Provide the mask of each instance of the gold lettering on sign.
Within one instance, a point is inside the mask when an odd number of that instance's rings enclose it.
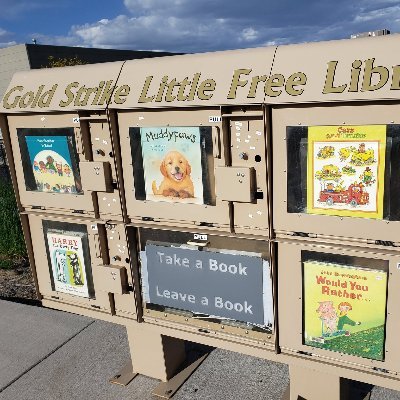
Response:
[[[208,94],[204,93],[207,92],[212,92],[215,90],[216,86],[216,82],[212,79],[207,79],[200,84],[200,85],[197,93],[200,100],[207,100],[211,99],[213,95],[212,93]]]
[[[296,87],[300,85],[304,86],[307,82],[307,76],[302,72],[296,72],[298,73],[293,73],[288,79],[285,86],[285,90],[289,95],[294,96],[298,96],[302,94],[304,92],[304,88],[299,89],[294,87]]]
[[[114,102],[117,104],[124,104],[127,99],[128,94],[129,96],[130,91],[130,87],[127,85],[122,85],[122,86],[118,88],[115,92],[114,98]]]
[[[193,101],[197,98],[201,100],[207,100],[211,99],[216,87],[216,82],[212,79],[205,79],[204,81],[200,81],[201,73],[195,73],[191,81],[188,77],[184,77],[181,81],[174,77],[170,78],[168,75],[164,75],[159,83],[154,82],[154,76],[147,76],[145,82],[138,100],[139,103],[146,103],[155,102],[159,103],[163,102],[170,103],[176,101],[182,102],[185,101],[189,102]]]
[[[362,62],[361,60],[354,60],[352,64],[351,79],[348,91],[351,92],[358,92],[359,88],[358,89],[358,84],[361,70]]]
[[[54,95],[59,84],[54,84],[50,90],[44,91],[46,85],[40,85],[36,91],[31,90],[26,92],[22,94],[24,87],[22,86],[17,86],[9,90],[5,95],[3,100],[3,104],[4,108],[9,109],[15,108],[17,107],[22,109],[39,107],[42,108],[50,107],[51,102]],[[18,96],[15,92],[19,92]]]
[[[335,76],[339,61],[332,61],[328,62],[328,66],[323,94],[338,93],[342,93],[347,89],[348,92],[370,92],[378,90],[384,87],[390,81],[390,70],[384,66],[374,65],[375,61],[375,58],[371,58],[363,61],[358,59],[354,60],[351,65],[350,78],[349,83],[343,83],[339,86],[335,81]],[[392,68],[391,86],[389,90],[400,90],[400,66],[395,64]],[[362,75],[362,83],[360,81]]]
[[[362,91],[373,91],[377,90],[381,88],[388,82],[389,76],[389,71],[386,67],[380,66],[374,66],[375,59],[373,58],[365,61],[364,76],[362,87]],[[373,76],[375,76],[375,80],[378,79],[377,83],[372,84]]]
[[[79,86],[79,82],[73,82],[69,84],[68,84],[64,92],[67,97],[67,99],[65,100],[61,100],[59,104],[60,107],[66,107],[72,103],[74,99],[74,94],[71,89],[76,88]]]
[[[24,88],[23,86],[16,86],[8,91],[5,95],[3,100],[3,104],[4,108],[9,109],[15,108],[20,100],[21,96],[15,95],[17,96],[12,97],[14,94],[14,92],[22,92]],[[12,100],[11,104],[10,102],[10,97]]]
[[[246,86],[248,82],[247,80],[240,80],[241,76],[244,75],[249,75],[252,71],[252,69],[238,69],[234,71],[234,73],[231,84],[227,99],[235,99],[236,97],[237,88]]]
[[[393,66],[392,79],[391,90],[400,90],[400,66]]]
[[[271,88],[276,88],[283,87],[285,83],[285,79],[284,75],[280,74],[274,74],[267,80],[264,89],[265,94],[270,97],[275,97],[279,96],[282,92],[282,90],[274,90]]]
[[[328,63],[328,67],[324,88],[322,93],[324,94],[335,93],[341,93],[345,90],[347,86],[346,84],[336,87],[334,85],[335,74],[338,61],[331,61],[329,62]]]
[[[205,78],[200,71],[188,76],[180,77],[166,75],[150,75],[145,78],[141,91],[136,93],[139,97],[132,102],[144,103],[161,103],[165,104],[202,101],[206,102],[212,99],[218,87],[221,92],[227,90],[225,99],[233,101],[238,104],[245,99],[255,99],[259,102],[264,101],[268,102],[267,98],[277,98],[284,95],[295,96],[300,96],[305,92],[308,79],[306,73],[300,71],[287,75],[278,72],[268,75],[261,72],[255,73],[252,68],[238,68],[232,71],[231,81],[226,82],[224,76],[221,83],[210,77]],[[38,108],[42,109],[51,107],[57,90],[61,91],[58,106],[62,108],[72,107],[79,108],[105,106],[109,104],[121,105],[126,103],[131,94],[131,87],[127,84],[117,86],[113,80],[102,80],[95,86],[88,86],[77,81],[70,82],[64,87],[58,89],[59,84],[48,85],[39,82],[36,86],[30,82],[29,87],[18,85],[11,87],[3,97],[3,107],[8,110],[17,108],[25,110]],[[346,92],[353,93],[375,92],[384,88],[391,91],[400,90],[400,65],[394,65],[390,67],[379,64],[374,57],[364,60],[356,59],[350,64],[346,61],[331,60],[327,64],[322,94],[339,95]],[[314,100],[321,101],[319,93],[311,93],[307,96],[307,100],[314,94]]]
[[[145,83],[143,88],[138,102],[141,103],[145,103],[153,101],[154,97],[154,95],[150,97],[147,96],[147,95],[153,76],[148,76],[146,79]]]
[[[247,98],[256,98],[258,90],[260,92],[260,96],[277,97],[281,95],[284,89],[286,93],[292,96],[297,96],[302,94],[305,88],[299,88],[299,86],[304,86],[307,81],[307,76],[302,72],[293,73],[287,80],[283,74],[277,73],[271,75],[268,78],[267,75],[256,75],[252,77],[246,77],[251,74],[252,69],[242,68],[234,71],[227,99],[235,99],[239,97],[238,93],[241,89],[246,87],[251,78],[251,83],[247,93]],[[259,87],[260,83],[264,82],[263,93]]]

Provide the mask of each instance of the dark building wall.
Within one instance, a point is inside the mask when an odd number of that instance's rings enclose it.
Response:
[[[89,64],[107,62],[156,57],[171,55],[175,53],[144,51],[121,50],[109,49],[87,48],[60,46],[27,44],[26,46],[31,69],[38,69],[47,66],[49,61],[47,57],[52,56],[57,59],[60,59],[77,57],[84,62]]]

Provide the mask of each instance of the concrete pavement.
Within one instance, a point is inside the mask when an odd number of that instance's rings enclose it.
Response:
[[[125,328],[120,326],[75,315],[33,306],[14,303],[2,300],[0,304],[0,400],[31,400],[35,399],[48,400],[147,400],[154,399],[150,392],[157,386],[158,381],[140,375],[126,387],[109,384],[107,380],[129,361],[129,352]],[[287,366],[218,349],[214,351],[174,396],[174,400],[220,400],[224,399],[237,400],[276,400],[280,398],[289,380]],[[400,393],[379,388],[374,388],[371,400],[400,400]]]

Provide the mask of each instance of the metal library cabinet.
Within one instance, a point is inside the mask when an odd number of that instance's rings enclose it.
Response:
[[[36,279],[40,296],[44,305],[53,308],[60,309],[81,314],[88,314],[101,319],[111,320],[113,315],[119,321],[125,318],[137,320],[137,316],[129,251],[124,225],[118,222],[84,219],[73,216],[68,217],[52,214],[24,214],[26,236],[30,235],[30,242],[33,252]]]
[[[21,219],[39,297],[45,306],[126,325],[132,361],[111,381],[126,385],[139,373],[162,380],[153,393],[169,399],[204,359],[205,355],[189,364],[185,348],[185,340],[289,364],[291,383],[284,396],[289,399],[350,399],[345,383],[355,380],[400,390],[396,335],[399,317],[396,312],[399,260],[397,229],[400,212],[400,129],[399,110],[400,66],[396,57],[399,37],[381,37],[178,56],[16,73],[3,99],[0,121]]]
[[[143,110],[109,110],[118,121],[122,153],[122,163],[125,187],[128,219],[133,223],[152,225],[166,225],[188,227],[204,227],[220,231],[244,233],[269,236],[269,223],[266,142],[266,115],[263,107],[211,107],[183,109]],[[195,199],[182,198],[177,202],[154,201],[154,194],[168,189],[170,178],[165,169],[161,171],[163,179],[153,191],[144,177],[153,162],[159,163],[152,172],[160,175],[160,170],[167,161],[161,155],[154,161],[149,153],[157,154],[158,142],[164,142],[159,153],[164,155],[179,156],[194,180],[195,190]],[[179,153],[177,140],[186,141],[197,147],[199,154],[183,155],[185,143]],[[181,136],[187,132],[186,139]],[[191,155],[192,161],[186,159]]]

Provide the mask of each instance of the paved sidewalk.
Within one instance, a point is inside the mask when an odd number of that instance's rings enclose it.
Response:
[[[140,375],[126,387],[109,384],[107,380],[129,361],[129,352],[125,328],[120,326],[75,315],[33,306],[19,304],[0,300],[0,400],[115,400],[154,400],[150,392],[157,386],[158,381]],[[268,362],[255,358],[217,349],[213,352],[177,393],[174,400],[279,400],[288,382],[288,370],[286,365]],[[400,400],[400,393],[374,387],[372,400]]]

